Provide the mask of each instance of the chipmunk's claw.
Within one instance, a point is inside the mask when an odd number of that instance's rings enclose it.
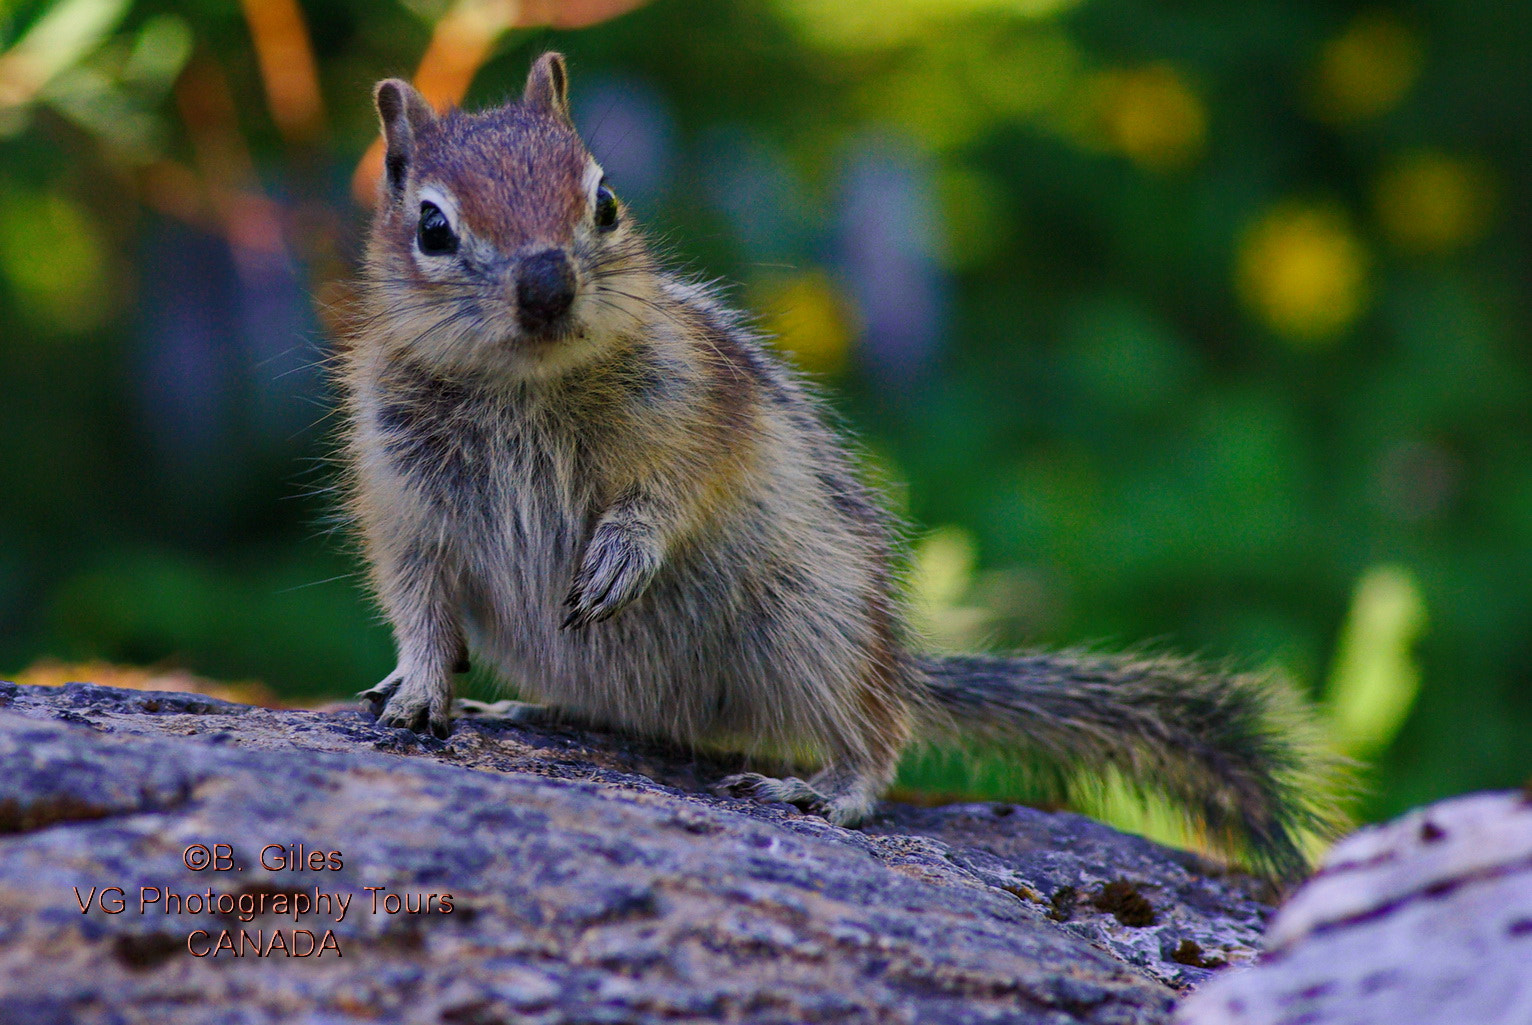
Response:
[[[432,687],[425,682],[417,682],[417,677],[396,673],[371,689],[362,692],[357,696],[365,702],[378,723],[384,726],[407,729],[418,734],[430,734],[444,740],[450,734],[450,718],[449,709],[450,687],[444,686]]]
[[[399,687],[400,681],[398,677],[391,677],[368,689],[357,693],[356,697],[367,705],[367,709],[375,718],[379,716],[388,701]]]
[[[560,629],[580,628],[607,620],[622,610],[643,592],[659,568],[659,558],[641,534],[615,523],[604,523],[598,526],[586,551],[572,589],[563,604],[572,610],[562,621]]]

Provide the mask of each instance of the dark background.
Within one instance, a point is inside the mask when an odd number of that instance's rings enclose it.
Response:
[[[1532,4],[1436,1],[1375,6],[1273,0],[1233,3],[1120,0],[652,0],[573,0],[569,3],[63,0],[0,7],[0,673],[43,675],[38,661],[99,659],[260,683],[289,698],[343,695],[375,682],[393,663],[343,538],[330,529],[324,310],[349,270],[365,217],[354,175],[376,132],[368,91],[379,76],[416,73],[429,95],[485,105],[518,93],[530,57],[548,47],[570,54],[577,116],[616,187],[687,268],[720,279],[832,393],[913,527],[916,616],[934,646],[1153,645],[1283,674],[1324,702],[1338,746],[1372,763],[1357,810],[1369,819],[1448,793],[1521,782],[1532,764],[1532,370],[1528,337]]]

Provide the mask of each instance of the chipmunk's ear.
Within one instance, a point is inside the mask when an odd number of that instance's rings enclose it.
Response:
[[[378,83],[373,92],[385,143],[385,181],[390,194],[397,196],[402,193],[417,136],[422,129],[436,120],[436,114],[430,105],[412,85],[399,79],[388,79]]]
[[[572,125],[568,96],[568,79],[565,59],[560,53],[548,52],[537,59],[530,70],[523,96],[523,105],[542,111]]]

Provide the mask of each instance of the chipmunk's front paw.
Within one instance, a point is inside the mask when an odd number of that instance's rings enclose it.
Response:
[[[572,588],[564,603],[570,610],[560,629],[578,628],[610,618],[639,596],[659,569],[660,559],[652,544],[643,532],[622,524],[608,522],[598,525],[587,548]]]
[[[450,731],[449,688],[445,686],[433,686],[414,675],[397,672],[378,685],[357,695],[366,703],[380,725],[408,729],[416,733],[430,733],[444,740]]]

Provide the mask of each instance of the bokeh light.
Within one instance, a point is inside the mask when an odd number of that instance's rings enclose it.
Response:
[[[1099,74],[1091,84],[1098,129],[1107,145],[1150,170],[1165,171],[1184,167],[1199,159],[1206,142],[1207,114],[1202,101],[1176,69],[1165,63],[1142,68],[1109,71]]]
[[[14,186],[0,190],[0,223],[6,226],[0,234],[0,269],[17,294],[19,311],[32,320],[34,326],[76,333],[100,326],[112,310],[116,299],[110,255],[104,251],[105,241],[91,214],[71,197],[56,191],[35,191]]]
[[[764,315],[764,327],[803,369],[815,374],[833,375],[845,370],[849,363],[850,347],[854,332],[848,303],[824,271],[809,270],[773,281],[759,289],[756,306]]]
[[[1412,151],[1392,161],[1378,177],[1374,197],[1378,219],[1391,241],[1400,248],[1415,253],[1441,253],[1472,244],[1490,231],[1496,190],[1490,175],[1479,162],[1437,151]]]
[[[1364,310],[1368,297],[1368,255],[1342,211],[1331,205],[1288,202],[1263,214],[1243,235],[1238,252],[1237,279],[1241,295],[1256,314],[1275,331],[1298,343],[1318,343],[1332,338],[1350,326]]]
[[[1400,103],[1419,77],[1424,56],[1422,40],[1395,14],[1381,9],[1358,14],[1341,33],[1327,42],[1321,50],[1314,78],[1314,102],[1318,116],[1336,123],[1355,122],[1384,115]]]

